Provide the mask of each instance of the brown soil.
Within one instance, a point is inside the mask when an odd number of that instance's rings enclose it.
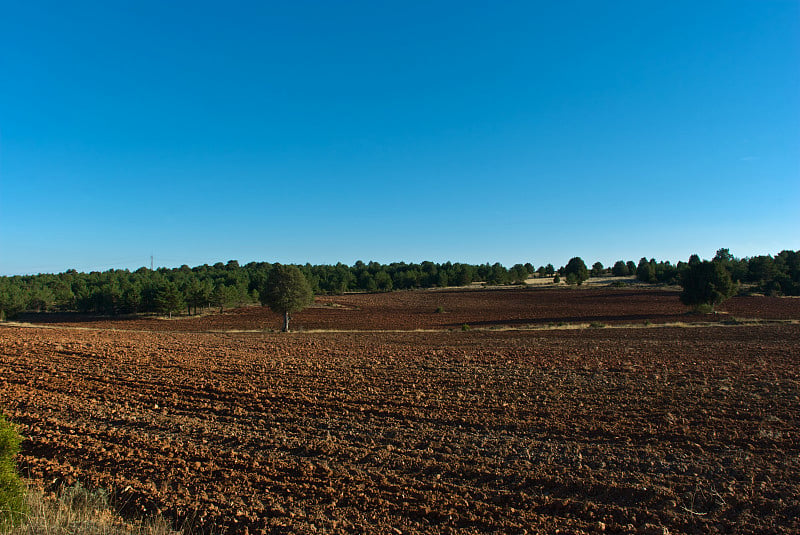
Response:
[[[256,308],[230,314],[174,321],[133,320],[139,327],[151,324],[174,326],[172,331],[144,332],[91,329],[0,327],[0,407],[20,425],[25,438],[20,464],[24,474],[43,485],[76,483],[109,489],[130,514],[160,510],[169,517],[217,533],[673,533],[797,533],[800,529],[800,324],[562,330],[300,333],[182,333],[181,323],[240,326]],[[348,328],[398,321],[405,327],[502,321],[502,296],[512,296],[508,322],[617,321],[681,311],[668,292],[648,292],[651,302],[621,292],[601,311],[596,297],[584,291],[558,292],[567,302],[542,311],[526,292],[438,292],[343,296],[296,316],[296,321],[317,328],[350,318]],[[785,319],[793,313],[742,300],[739,310]],[[378,305],[404,302],[387,311],[376,312]]]

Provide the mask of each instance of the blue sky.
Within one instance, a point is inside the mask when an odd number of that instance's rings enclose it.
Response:
[[[709,259],[720,246],[741,257],[800,248],[800,3],[795,0],[710,1],[420,2],[36,2],[0,3],[0,275],[149,266],[151,253],[159,266],[195,265],[231,260],[327,263],[365,261],[442,261],[565,264],[573,255],[608,265],[619,259],[686,260],[692,252]]]

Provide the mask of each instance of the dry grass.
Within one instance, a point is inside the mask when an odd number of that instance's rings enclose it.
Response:
[[[2,534],[13,535],[178,535],[167,521],[159,516],[133,522],[122,519],[110,505],[106,494],[101,491],[90,491],[79,485],[59,491],[57,496],[49,495],[35,487],[29,486],[26,495],[26,518],[22,523],[7,530]]]

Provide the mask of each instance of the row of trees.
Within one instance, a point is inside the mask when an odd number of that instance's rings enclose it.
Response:
[[[191,314],[209,307],[225,308],[260,302],[269,276],[278,264],[254,262],[241,266],[234,259],[226,263],[191,267],[127,270],[84,273],[71,270],[58,274],[0,277],[0,318],[10,318],[23,311],[74,311],[110,315],[140,313],[170,314],[183,310]],[[589,269],[579,256],[557,270],[550,264],[536,268],[531,263],[519,264],[507,268],[498,263],[476,265],[446,262],[398,263],[386,264],[357,262],[351,266],[342,264],[297,266],[308,282],[312,292],[317,294],[456,286],[463,286],[478,281],[493,285],[520,283],[529,277],[564,277],[569,284],[581,284],[591,276],[635,277],[643,282],[677,284],[692,265],[703,262],[694,254],[688,261],[675,264],[643,258],[637,263],[620,260],[608,269],[597,261]],[[748,283],[757,290],[772,295],[800,295],[800,253],[792,251],[783,251],[777,255],[737,259],[726,249],[720,249],[712,261],[724,268],[734,283]]]
[[[785,250],[774,256],[765,255],[739,259],[734,257],[728,249],[719,249],[711,261],[726,271],[734,283],[747,284],[756,291],[775,296],[785,295],[800,296],[800,252]],[[704,263],[697,255],[692,255],[687,263],[679,262],[676,266],[666,262],[657,262],[653,259],[641,258],[634,273],[638,280],[649,283],[662,283],[673,284],[680,283],[685,272],[691,267]]]
[[[69,270],[63,273],[26,276],[0,277],[0,315],[10,318],[21,312],[70,311],[111,315],[139,313],[157,313],[170,314],[184,309],[191,314],[209,307],[225,308],[259,302],[269,274],[278,264],[252,262],[242,266],[234,259],[226,264],[203,265],[192,268],[185,265],[175,269],[160,268],[156,270],[141,268],[135,271],[119,270],[85,273]],[[477,280],[490,284],[505,284],[520,283],[536,271],[531,264],[518,264],[509,269],[498,263],[475,265],[448,262],[441,264],[430,262],[385,264],[356,262],[352,267],[343,264],[298,266],[315,294],[336,294],[352,291],[375,291],[467,285]]]

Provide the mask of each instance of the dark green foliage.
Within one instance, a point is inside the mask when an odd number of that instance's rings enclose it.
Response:
[[[636,272],[637,265],[631,260],[626,262],[626,266],[628,269],[628,275],[634,275]]]
[[[580,285],[589,278],[589,272],[583,260],[579,257],[573,257],[564,268],[564,274],[566,275],[568,284],[573,284]]]
[[[25,291],[16,283],[15,278],[4,278],[0,279],[0,319],[13,319],[16,315],[25,310],[27,298]]]
[[[525,281],[528,277],[529,273],[527,268],[522,264],[515,264],[508,272],[508,276],[512,283],[520,283]]]
[[[301,271],[296,266],[276,264],[267,279],[264,287],[260,294],[262,305],[269,306],[271,310],[284,316],[283,332],[289,332],[290,315],[301,310],[313,302],[313,292],[307,280]]]
[[[591,274],[592,277],[599,277],[604,275],[605,271],[604,267],[602,263],[598,261],[593,264],[590,275]]]
[[[696,309],[704,305],[713,308],[735,294],[738,286],[732,281],[729,274],[721,263],[705,261],[703,262],[691,264],[681,277],[681,285],[683,289],[679,297],[683,303]]]
[[[640,260],[636,270],[636,276],[638,280],[644,282],[649,283],[653,283],[657,282],[655,266],[655,262],[650,262],[644,257],[640,259]]]
[[[386,271],[381,270],[374,275],[374,279],[378,290],[383,291],[391,291],[393,288],[393,283],[391,278]]]
[[[171,318],[172,313],[178,312],[183,309],[185,305],[182,293],[180,292],[175,284],[170,282],[165,282],[155,295],[155,303],[157,311],[164,314],[168,314]]]
[[[24,518],[24,487],[16,471],[16,457],[18,453],[21,439],[15,427],[0,413],[0,530],[9,527]]]
[[[612,275],[616,277],[620,277],[627,276],[630,274],[627,266],[625,262],[619,259],[613,266],[611,270]]]
[[[559,275],[555,275],[553,279],[553,283],[558,284],[561,282],[561,279]]]

